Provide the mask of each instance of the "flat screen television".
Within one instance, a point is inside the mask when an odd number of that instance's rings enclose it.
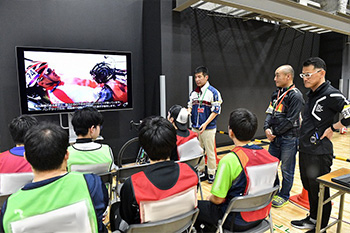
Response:
[[[21,113],[24,114],[49,114],[71,112],[86,106],[92,106],[102,111],[111,110],[128,110],[132,109],[132,92],[131,59],[131,52],[92,50],[68,49],[56,48],[30,47],[16,47],[18,79]]]

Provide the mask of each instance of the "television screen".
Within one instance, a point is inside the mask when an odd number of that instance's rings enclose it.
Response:
[[[18,79],[21,110],[22,114],[47,114],[67,112],[71,112],[79,108],[86,106],[91,106],[95,107],[99,110],[115,110],[132,109],[131,65],[131,52],[86,50],[51,48],[16,47],[18,74]]]

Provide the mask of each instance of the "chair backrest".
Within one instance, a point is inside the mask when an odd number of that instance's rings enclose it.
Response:
[[[100,176],[101,179],[104,184],[111,184],[113,181],[113,177],[117,175],[117,172],[106,172],[104,173],[99,173],[98,176]]]
[[[142,165],[138,165],[126,167],[122,167],[116,171],[117,173],[117,181],[121,182],[119,183],[124,183],[127,178],[134,174],[144,170],[150,165],[148,164],[144,164]]]
[[[265,190],[255,194],[250,194],[243,196],[239,196],[232,199],[229,204],[226,212],[247,212],[261,209],[265,207],[271,202],[273,197],[276,193],[279,187],[280,186],[274,186],[276,187],[265,189]]]
[[[34,176],[32,172],[24,173],[1,173],[0,176],[0,194],[10,194],[16,192],[26,184],[32,182]]]
[[[115,201],[116,197],[116,192],[115,194],[116,188],[114,177],[116,177],[117,173],[118,172],[107,172],[105,173],[101,173],[97,175],[101,178],[101,179],[104,184],[108,187],[109,194],[109,198],[110,202]]]
[[[48,232],[87,232],[85,233],[95,232],[95,230],[91,229],[91,225],[87,206],[84,201],[82,201],[69,206],[68,206],[55,210],[42,214],[33,216],[20,220],[10,223],[11,227],[13,233],[25,233]]]
[[[197,190],[196,185],[184,191],[160,200],[154,201],[140,201],[140,213],[141,223],[147,222],[151,222],[163,220],[185,213],[197,207]]]
[[[263,165],[250,166],[246,168],[248,174],[249,180],[249,185],[247,194],[253,194],[258,193],[269,188],[273,188],[273,185],[276,178],[277,170],[278,166],[278,162],[273,162],[275,163],[261,164]]]
[[[81,172],[86,173],[90,173],[99,174],[108,172],[110,169],[111,164],[109,163],[104,163],[100,164],[72,164],[71,167],[71,171]]]
[[[202,158],[203,160],[204,154],[197,154],[197,155],[190,157],[182,158],[178,161],[175,162],[180,162],[188,164],[195,168],[197,168],[201,160]]]
[[[185,143],[178,146],[177,149],[180,160],[193,157],[198,155],[203,154],[203,149],[200,144],[199,140],[197,138],[193,138]]]
[[[122,165],[127,163],[131,163],[135,162],[139,152],[140,148],[139,140],[138,137],[136,137],[129,140],[123,145],[118,154],[116,160],[116,164],[118,167],[122,167]]]
[[[198,207],[184,214],[179,215],[171,218],[159,221],[147,223],[139,224],[131,224],[127,230],[127,233],[139,233],[160,232],[174,232],[178,233],[183,232],[187,229],[190,233],[193,226],[193,225],[197,218],[199,211]]]
[[[238,196],[233,198],[230,202],[227,208],[223,217],[219,222],[219,229],[222,229],[222,227],[228,215],[232,212],[247,212],[257,210],[259,210],[265,207],[271,203],[273,197],[277,192],[279,187],[277,184],[275,187],[266,189],[258,193],[254,194],[250,194],[243,196]]]

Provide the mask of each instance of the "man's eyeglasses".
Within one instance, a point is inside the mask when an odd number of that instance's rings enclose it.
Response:
[[[304,73],[306,74],[302,73],[298,75],[303,79],[304,78],[309,78],[313,75],[320,72],[321,71],[323,70],[319,70],[313,73]]]

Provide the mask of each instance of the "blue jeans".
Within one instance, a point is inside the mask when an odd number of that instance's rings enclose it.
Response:
[[[298,144],[298,138],[293,136],[276,136],[273,142],[271,142],[268,150],[270,154],[276,157],[280,160],[281,164],[282,178],[282,188],[280,188],[278,195],[288,201],[290,195],[290,191],[292,187],[293,183],[295,166],[296,160],[296,155]],[[280,183],[277,173],[275,185],[279,185]]]

